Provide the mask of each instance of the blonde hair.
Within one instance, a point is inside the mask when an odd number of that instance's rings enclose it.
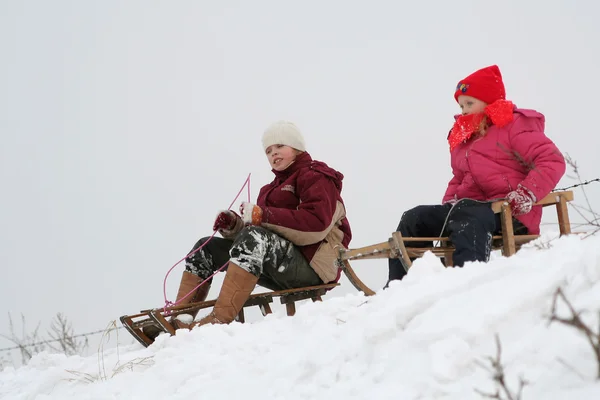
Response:
[[[479,131],[479,135],[483,137],[487,132],[488,127],[489,129],[490,124],[488,123],[488,119],[487,115],[484,114],[483,118],[480,123],[478,131]]]

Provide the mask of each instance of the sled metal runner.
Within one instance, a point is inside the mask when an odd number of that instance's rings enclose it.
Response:
[[[452,266],[452,255],[454,248],[448,237],[404,237],[398,232],[394,232],[387,241],[359,248],[340,250],[337,263],[348,280],[355,288],[368,296],[376,294],[357,276],[349,261],[369,259],[380,259],[399,258],[407,271],[411,267],[413,259],[419,258],[429,251],[443,259],[446,266]],[[134,315],[123,315],[120,319],[125,328],[144,346],[152,344],[154,340],[144,333],[143,328],[154,327],[171,335],[175,335],[175,329],[167,319],[182,314],[189,314],[215,305],[216,300],[206,301],[142,311]],[[277,296],[285,306],[287,315],[292,317],[295,313],[295,302],[303,300],[321,301],[322,296],[340,284],[335,283],[323,285],[255,294],[251,295],[235,319],[239,322],[244,322],[244,307],[259,306],[264,317],[272,312],[270,305]],[[502,230],[505,234],[493,237],[493,249],[502,251],[503,256],[512,256],[522,245],[538,238],[540,235],[514,235],[510,206],[505,201],[498,201],[491,205],[493,212],[501,214]],[[551,193],[535,204],[545,207],[555,205],[557,214],[560,235],[571,234],[567,204],[574,199],[572,190]],[[438,242],[440,246],[416,247],[410,245],[416,242]]]

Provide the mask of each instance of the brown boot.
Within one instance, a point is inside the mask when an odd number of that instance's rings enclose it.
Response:
[[[193,323],[190,327],[201,326],[207,324],[228,324],[233,321],[256,286],[258,279],[255,275],[230,262],[223,283],[221,290],[212,312],[201,320]]]
[[[180,304],[188,304],[193,302],[204,301],[206,298],[210,289],[210,282],[207,282],[198,288],[195,293],[193,293],[184,299],[182,298],[189,293],[199,284],[204,280],[193,273],[187,271],[183,271],[176,299],[176,303],[183,299]],[[151,339],[155,339],[162,331],[157,326],[149,326],[142,329],[144,334]],[[188,325],[171,317],[170,322],[177,329],[183,327],[188,327]],[[195,318],[197,311],[191,316]]]
[[[196,290],[196,292],[191,294],[184,299],[183,298],[195,288],[199,284],[203,281],[203,279],[194,274],[184,270],[176,299],[176,302],[178,302],[183,299],[184,300],[177,304],[187,304],[206,300],[212,283],[209,281],[205,283]],[[179,320],[176,317],[169,320],[175,329],[189,328],[189,324]],[[196,311],[191,313],[192,319],[196,317],[198,311]]]
[[[181,280],[176,300],[177,303],[185,296],[189,293],[198,285],[203,281],[203,279],[192,273],[184,270]],[[188,304],[193,302],[204,301],[206,298],[211,285],[207,282],[199,287],[196,292],[191,294],[180,303],[177,304]]]

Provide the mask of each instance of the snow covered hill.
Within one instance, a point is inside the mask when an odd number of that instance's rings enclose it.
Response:
[[[561,287],[566,297],[577,310],[587,310],[581,317],[594,330],[598,330],[600,305],[600,237],[581,238],[573,236],[551,241],[549,248],[527,247],[508,259],[496,255],[488,264],[472,263],[461,269],[447,269],[431,254],[417,261],[405,279],[369,298],[356,294],[329,298],[321,303],[304,302],[294,318],[285,317],[281,307],[274,307],[275,314],[253,323],[203,327],[192,331],[180,331],[176,337],[161,336],[147,349],[135,344],[99,352],[99,357],[66,357],[62,355],[38,354],[22,369],[7,368],[0,373],[0,399],[246,399],[481,399],[479,392],[493,393],[498,389],[488,368],[497,351],[495,335],[500,339],[507,388],[516,394],[521,376],[527,382],[521,399],[599,399],[598,362],[586,337],[574,328],[548,320],[556,290]],[[565,302],[559,299],[557,313],[560,317],[571,317]],[[386,265],[382,262],[382,274],[386,274]]]

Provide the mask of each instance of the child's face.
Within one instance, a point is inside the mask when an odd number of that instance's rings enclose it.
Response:
[[[458,98],[458,102],[460,106],[463,115],[474,114],[483,112],[485,107],[487,106],[487,103],[473,97],[465,95],[460,95]]]
[[[287,145],[276,144],[268,147],[265,152],[270,164],[272,168],[278,171],[282,171],[286,169],[295,159],[297,155],[301,152]]]

